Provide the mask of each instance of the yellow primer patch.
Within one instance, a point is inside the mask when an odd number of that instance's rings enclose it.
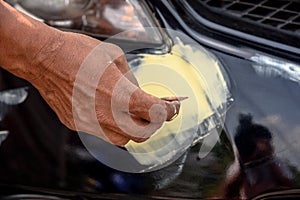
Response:
[[[125,146],[130,153],[143,165],[156,166],[164,164],[172,160],[174,157],[179,156],[190,146],[195,138],[198,127],[204,120],[209,118],[215,113],[217,108],[223,108],[227,101],[228,93],[227,85],[221,72],[220,64],[215,57],[202,48],[185,45],[180,42],[172,47],[171,53],[160,55],[154,55],[144,54],[140,60],[140,65],[136,68],[133,71],[142,89],[148,93],[159,97],[178,96],[187,96],[189,99],[182,101],[179,116],[170,122],[166,122],[152,137],[145,142],[141,143],[136,143],[131,141]]]

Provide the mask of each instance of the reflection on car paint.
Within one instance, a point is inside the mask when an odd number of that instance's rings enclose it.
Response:
[[[20,87],[22,88],[13,89],[2,91],[0,91],[0,103],[3,103],[7,105],[16,105],[22,103],[27,98],[28,92],[27,93],[28,87]]]
[[[0,147],[2,143],[5,139],[6,139],[9,133],[10,132],[6,130],[2,130],[1,132],[0,130]]]
[[[268,128],[259,124],[253,123],[251,115],[240,114],[239,122],[234,139],[237,150],[235,157],[235,162],[229,168],[227,171],[227,177],[224,197],[227,199],[247,199],[252,198],[265,191],[288,188],[292,187],[293,185],[294,176],[291,168],[284,162],[278,158],[274,152],[274,148],[272,142],[273,137],[272,134]]]
[[[256,55],[250,58],[250,60],[254,62],[252,66],[253,66],[256,72],[260,75],[267,77],[274,76],[278,76],[300,83],[300,66],[294,63],[277,58],[259,54],[256,54]]]
[[[28,94],[27,89],[29,88],[25,87],[21,87],[23,88],[12,89],[10,90],[0,91],[0,121],[4,118],[11,106],[16,105],[22,103],[26,99]]]
[[[27,89],[29,89],[26,87],[22,87],[20,88],[8,90],[0,91],[0,123],[7,113],[8,113],[11,108],[11,106],[19,104],[23,102],[24,102],[28,95]],[[9,131],[7,130],[0,130],[0,146],[2,143],[7,137],[9,133]]]

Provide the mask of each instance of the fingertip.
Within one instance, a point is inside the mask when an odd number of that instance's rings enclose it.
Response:
[[[163,101],[162,104],[153,104],[149,110],[149,114],[151,123],[162,123],[167,120],[168,115],[168,111],[167,111],[166,107],[163,106]]]

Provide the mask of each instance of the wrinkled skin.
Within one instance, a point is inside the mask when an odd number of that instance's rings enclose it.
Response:
[[[136,80],[129,68],[123,52],[118,46],[100,41],[84,35],[59,31],[20,13],[12,8],[4,2],[0,0],[0,66],[17,76],[27,80],[35,86],[48,104],[55,112],[63,124],[73,130],[86,132],[97,136],[117,145],[122,146],[130,140],[142,142],[149,138],[166,120],[170,120],[179,110],[180,105],[176,98],[170,98],[174,101],[160,99],[144,92],[140,89]],[[81,66],[87,66],[87,71]],[[91,104],[85,102],[94,102]]]

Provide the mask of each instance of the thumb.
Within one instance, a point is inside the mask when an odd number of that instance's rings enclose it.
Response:
[[[180,102],[176,100],[172,101],[161,99],[157,97],[151,95],[145,92],[139,88],[137,88],[130,98],[129,108],[129,112],[149,122],[156,123],[162,123],[165,121],[169,121],[173,119],[178,114],[180,107]]]

